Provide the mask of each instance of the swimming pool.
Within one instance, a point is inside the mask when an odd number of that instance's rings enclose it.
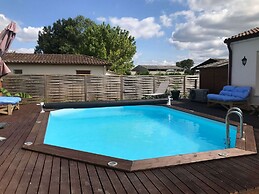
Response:
[[[226,134],[225,124],[223,123],[169,108],[161,106],[141,105],[143,106],[128,106],[108,107],[84,109],[64,109],[51,111],[47,128],[44,140],[44,144],[66,148],[86,152],[117,158],[128,160],[140,160],[201,152],[216,150],[221,150],[225,148],[225,140]],[[235,147],[237,126],[231,126],[230,130],[231,148]]]
[[[32,129],[23,146],[24,149],[79,161],[121,170],[130,171],[142,170],[175,165],[240,156],[248,155],[257,153],[255,138],[252,126],[244,124],[244,138],[240,139],[238,133],[236,140],[232,130],[231,135],[231,148],[224,149],[225,131],[223,119],[174,106],[168,106],[162,105],[167,102],[162,102],[142,100],[143,101],[126,101],[95,103],[90,102],[78,103],[55,103],[51,103],[46,106],[47,110],[40,113]],[[75,132],[82,128],[87,133],[80,136],[95,138],[83,142],[99,142],[103,146],[91,146],[94,147],[104,147],[106,151],[115,150],[123,150],[121,154],[130,153],[125,146],[128,145],[135,150],[134,156],[140,159],[133,158],[125,159],[129,156],[118,155],[110,156],[110,153],[99,153],[95,150],[80,151],[75,148],[65,148],[67,145],[63,147],[47,142],[48,130],[48,126],[52,121],[52,115],[57,116],[57,122],[61,116],[60,122],[55,123],[53,137],[49,138],[55,140],[60,139],[65,140],[73,145],[78,143]],[[139,131],[132,127],[136,126],[140,126],[140,121],[143,116],[143,110],[148,110],[142,125],[148,126],[144,131],[141,126]],[[93,136],[92,131],[98,125],[103,127],[102,135]],[[189,144],[195,150],[183,149],[181,155],[173,152],[182,146],[185,147]],[[144,157],[139,155],[139,153],[157,154],[154,150],[162,151],[162,155],[148,155]],[[100,118],[92,122],[83,125],[78,119],[92,121],[95,117]],[[107,110],[110,115],[100,114],[100,106]],[[181,114],[194,119],[190,121],[186,121],[180,117]],[[117,124],[119,132],[111,137],[112,132]],[[239,128],[239,124],[235,122],[231,122],[235,133],[235,127]],[[139,144],[140,141],[146,141],[147,145],[142,148]],[[185,123],[188,127],[176,127],[177,122],[181,124]],[[199,128],[209,120],[209,125],[204,128]],[[125,115],[126,121],[117,118],[121,115]],[[136,133],[140,131],[145,134],[147,138],[143,138],[142,134]],[[131,136],[130,143],[125,143],[127,138]],[[137,118],[130,120],[131,116],[135,114]],[[116,145],[113,150],[111,147],[115,141]],[[93,115],[92,111],[98,112],[97,116]],[[205,142],[204,146],[200,146],[199,142]],[[67,114],[68,119],[61,120]],[[155,116],[155,122],[149,119]],[[196,123],[202,117],[202,123]],[[163,149],[157,149],[158,143]],[[76,111],[80,113],[79,116],[75,116]],[[111,125],[109,121],[114,121],[115,124]],[[166,126],[171,126],[167,129],[162,129]],[[124,144],[118,146],[119,141]],[[209,146],[211,150],[205,151]],[[124,109],[118,106],[126,106]],[[172,131],[170,127],[177,129]],[[131,132],[127,136],[125,132]],[[159,140],[153,140],[157,136]],[[175,140],[181,140],[178,144]],[[155,142],[153,148],[151,142]],[[170,154],[164,152],[170,150]],[[133,111],[136,106],[138,110]],[[148,106],[151,104],[157,106]],[[103,137],[102,140],[97,138]],[[157,126],[152,128],[149,126]],[[172,138],[171,134],[175,134]],[[162,137],[166,139],[162,141]]]

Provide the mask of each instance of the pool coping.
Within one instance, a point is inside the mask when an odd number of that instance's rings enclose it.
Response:
[[[103,166],[115,169],[123,170],[128,171],[135,171],[177,165],[219,159],[255,154],[257,153],[256,144],[253,127],[244,123],[244,140],[238,138],[236,140],[236,147],[222,150],[217,150],[205,152],[201,152],[189,154],[179,155],[164,157],[150,159],[138,160],[133,161],[106,156],[85,152],[68,149],[54,146],[48,145],[43,144],[46,129],[48,121],[49,112],[43,112],[45,113],[40,113],[35,124],[32,129],[23,146],[24,149],[66,158],[89,163]],[[223,122],[225,120],[214,116],[208,115],[185,109],[177,107],[167,106],[167,107],[193,114],[218,121]],[[239,123],[235,122],[230,123],[239,127]],[[116,162],[114,166],[112,165],[108,165],[109,162]],[[237,132],[237,137],[240,135]]]

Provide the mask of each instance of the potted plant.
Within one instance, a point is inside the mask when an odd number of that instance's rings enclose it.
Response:
[[[171,96],[173,99],[174,100],[179,100],[180,92],[179,88],[178,90],[178,85],[174,85],[173,88],[173,90],[171,90]]]

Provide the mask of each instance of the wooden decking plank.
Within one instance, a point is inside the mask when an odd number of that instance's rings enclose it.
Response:
[[[16,192],[19,193],[26,193],[27,190],[31,180],[31,178],[34,168],[35,165],[39,154],[34,152],[31,155],[31,156],[27,164],[22,176],[21,181],[20,181]]]
[[[1,170],[2,174],[1,172],[0,190],[0,193],[4,193],[4,192],[10,181],[15,171],[16,170],[18,165],[24,154],[24,152],[18,152],[15,156],[14,160],[10,163],[5,166],[4,164],[3,167],[4,169],[5,167],[5,170]],[[4,171],[4,175],[3,173]]]
[[[60,176],[61,174],[60,179],[60,193],[65,194],[70,194],[70,183],[69,166],[69,161],[67,159],[61,158],[61,165],[60,170],[61,168]]]
[[[137,192],[143,194],[141,193],[145,194],[143,193],[149,193],[146,189],[142,183],[135,174],[136,173],[126,173],[126,174],[130,181],[137,191]]]
[[[189,172],[184,169],[180,167],[173,167],[171,168],[170,169],[171,173],[172,173],[176,176],[183,182],[193,191],[195,192],[193,193],[207,193],[198,186],[200,185],[198,185],[191,179],[194,178],[189,176],[191,175],[187,173]]]
[[[13,140],[13,147],[10,145],[7,150],[6,148],[7,154],[9,151],[9,155],[5,158],[3,158],[1,166],[2,170],[0,172],[0,176],[1,182],[0,190],[5,190],[8,184],[6,181],[10,181],[10,178],[11,180],[13,174],[17,168],[18,165],[21,159],[25,152],[26,151],[21,151],[19,152],[21,146],[23,142],[23,138],[25,138],[28,133],[27,134],[24,132],[26,128],[26,125],[22,125],[24,126],[21,126],[20,134],[20,138],[17,134],[16,141]],[[3,180],[1,179],[4,178]]]
[[[120,181],[127,193],[129,193],[136,194],[137,192],[135,188],[130,181],[125,172],[118,171],[114,171],[117,175]]]
[[[152,183],[158,190],[160,192],[164,194],[165,192],[165,194],[169,193],[173,193],[166,187],[165,186],[162,181],[155,176],[152,171],[148,170],[147,171],[143,171],[143,172]]]
[[[170,181],[174,183],[174,185],[176,185],[183,193],[187,193],[189,194],[194,193],[189,187],[180,180],[173,174],[172,174],[170,170],[163,168],[165,169],[161,169],[161,171],[166,177],[170,179]]]
[[[144,173],[145,172],[139,171],[137,172],[135,172],[135,174],[142,183],[145,186],[149,193],[159,193],[162,191],[160,191],[154,186],[153,182],[150,181]],[[169,190],[164,190],[167,191],[168,191]],[[169,192],[165,192],[167,193]]]
[[[18,150],[19,152],[22,142],[23,144],[23,137],[29,134],[27,133],[29,132],[25,133],[27,128],[26,124],[18,124],[17,128],[20,128],[20,130],[13,133],[13,135],[5,140],[3,145],[0,148],[1,151],[0,164],[1,165],[7,160],[11,159],[13,155],[15,155]],[[17,143],[21,142],[20,143],[20,144]],[[28,122],[30,122],[29,120]]]
[[[81,189],[83,194],[93,193],[91,192],[93,192],[91,186],[89,177],[85,163],[80,162],[78,163],[79,173],[81,185]]]
[[[14,174],[7,187],[5,191],[7,193],[15,193],[15,192],[17,188],[23,173],[28,162],[32,152],[28,151],[26,151],[18,166],[17,167],[17,168]]]
[[[47,126],[48,121],[47,117],[48,118],[49,113],[44,113],[44,115],[39,124],[40,127],[45,126]],[[35,141],[35,143],[38,143],[43,141],[45,134],[46,133],[37,133]]]
[[[70,160],[72,161],[69,161],[70,178],[71,190],[71,194],[74,194],[81,193],[81,188],[80,181],[79,177],[78,166],[76,161]]]
[[[165,185],[167,189],[171,191],[171,193],[175,193],[179,194],[184,193],[172,182],[171,181],[168,177],[167,177],[158,169],[154,169],[152,170],[151,170],[154,175]]]
[[[39,113],[39,108],[34,105],[25,105],[22,109],[14,112],[13,116],[0,116],[0,121],[9,123],[6,127],[0,130],[0,136],[4,136],[8,137],[6,141],[0,142],[0,188],[2,192],[8,193],[32,193],[36,192],[41,193],[69,193],[74,191],[84,193],[103,193],[107,191],[111,193],[171,193],[194,193],[194,191],[200,193],[210,193],[208,187],[219,193],[232,192],[256,192],[254,188],[259,188],[259,154],[254,155],[192,164],[145,171],[141,171],[133,173],[124,172],[105,168],[74,161],[23,150],[21,148],[34,124]],[[258,149],[259,133],[259,129],[255,129],[255,138]],[[200,188],[192,188],[193,185]],[[74,163],[78,164],[75,167]],[[63,190],[60,190],[61,186]]]
[[[104,191],[101,184],[97,173],[96,170],[95,166],[91,165],[87,165],[87,169],[89,174],[90,181],[92,186],[93,193],[104,193]]]
[[[202,175],[206,177],[213,182],[223,188],[229,193],[237,191],[229,184],[230,181],[223,176],[221,176],[219,172],[215,171],[214,169],[209,167],[203,163],[194,163],[196,164],[192,164]]]
[[[191,173],[191,174],[195,176],[206,184],[209,185],[212,189],[218,193],[224,194],[225,193],[230,193],[228,192],[218,185],[216,184],[212,181],[203,175],[199,170],[194,167],[192,166],[194,165],[187,165],[183,167],[187,170]]]
[[[245,146],[246,150],[255,151],[257,150],[255,148],[256,146],[255,138],[253,138],[254,136],[253,127],[251,126],[248,127],[247,125],[246,130],[246,139],[245,144],[246,142]]]
[[[217,162],[217,166],[223,170],[225,176],[232,180],[237,184],[240,185],[242,184],[242,188],[243,186],[245,189],[253,185],[251,183],[249,180],[247,180],[246,172],[243,172],[241,175],[240,172],[239,166],[238,168],[237,165],[228,165],[228,160],[224,160],[224,162]],[[215,164],[213,161],[210,163]]]
[[[61,167],[59,166],[61,166],[60,162],[61,164],[60,158],[56,157],[53,157],[53,159],[52,168],[48,170],[52,171],[51,172],[50,183],[49,189],[49,193],[59,193],[60,187],[60,171]]]
[[[246,171],[247,171],[251,177],[255,178],[259,178],[259,164],[255,164],[251,161],[247,159],[244,157],[239,157],[238,159],[230,158],[231,159],[227,162],[233,163],[239,165],[241,169],[239,170]]]
[[[49,188],[51,172],[52,167],[53,157],[48,155],[46,155],[45,161],[43,169],[40,183],[39,188],[39,189],[38,193],[40,194],[49,193]]]
[[[247,156],[246,159],[247,161],[248,159],[249,163],[253,163],[252,164],[257,166],[258,164],[259,166],[259,158],[251,157],[252,156]],[[259,167],[258,166],[258,168],[259,168]]]
[[[42,172],[44,165],[46,155],[42,154],[39,154],[39,155],[36,162],[32,175],[32,176],[27,192],[29,194],[36,193],[38,192],[41,178]]]
[[[223,161],[218,161],[217,165],[211,161],[209,162],[211,163],[205,163],[203,164],[211,169],[208,170],[212,171],[217,172],[218,178],[222,180],[227,183],[227,184],[233,188],[235,188],[235,190],[242,190],[246,188],[242,186],[238,183],[237,183],[235,179],[236,179],[235,177],[230,174],[232,173],[227,172],[225,168],[220,165]]]
[[[207,193],[214,194],[212,193],[216,194],[217,193],[216,190],[212,189],[209,185],[204,182],[197,177],[195,171],[192,169],[188,168],[187,164],[186,166],[185,164],[181,169],[182,171],[183,167],[185,171],[186,169],[186,171],[185,175],[188,176],[189,179],[196,184],[196,185]]]
[[[40,122],[43,120],[46,120],[43,118],[47,117],[47,114],[39,114],[39,115],[36,121],[37,124],[34,124],[32,129],[29,135],[26,139],[26,142],[35,142],[36,139],[39,131],[40,130],[42,125],[44,124]]]
[[[96,167],[97,173],[98,175],[101,183],[104,190],[104,193],[115,193],[115,191],[107,175],[105,170],[104,169],[104,168],[98,166]]]
[[[107,169],[109,168],[105,169],[106,173],[107,173],[108,177],[110,180],[114,188],[115,192],[119,194],[122,193],[126,193],[126,191],[122,185],[118,177],[114,171],[115,170]]]

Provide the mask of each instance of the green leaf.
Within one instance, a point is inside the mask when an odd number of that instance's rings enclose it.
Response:
[[[32,96],[26,93],[20,92],[13,95],[19,97],[24,98],[32,98]]]
[[[4,88],[1,88],[0,91],[4,96],[8,96],[8,97],[12,96],[10,92],[8,92],[8,90]]]

